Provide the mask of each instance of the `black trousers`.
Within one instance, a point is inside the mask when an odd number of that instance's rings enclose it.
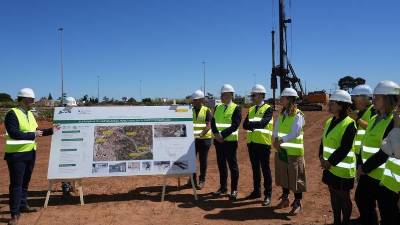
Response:
[[[350,195],[350,190],[342,190],[336,189],[331,186],[329,186],[330,197],[331,199],[331,204],[334,216],[334,225],[350,225],[350,221],[352,210],[352,203]]]
[[[225,141],[222,143],[215,142],[217,161],[220,177],[220,188],[226,190],[227,188],[227,177],[228,173],[227,168],[227,163],[228,163],[231,175],[231,191],[236,191],[238,186],[239,172],[239,170],[237,162],[237,153],[238,143],[234,141]]]
[[[265,197],[271,197],[272,189],[272,179],[270,167],[270,152],[271,146],[253,143],[248,143],[248,149],[249,157],[251,162],[253,175],[253,192],[260,192],[261,180],[261,170],[263,175],[264,181],[264,193]]]
[[[366,225],[379,225],[378,218],[376,207],[376,201],[378,204],[381,220],[380,225],[391,225],[398,224],[400,220],[398,211],[397,202],[399,198],[397,194],[384,187],[379,185],[379,181],[372,178],[366,175],[362,175],[359,180],[355,195],[355,200],[359,210],[360,214],[360,219],[361,224]]]
[[[32,157],[21,160],[7,159],[7,163],[8,167],[10,180],[9,193],[9,204],[11,216],[16,216],[20,215],[20,208],[25,207],[27,204],[28,187],[30,182],[32,173],[34,168],[35,160],[36,156],[32,153]]]
[[[201,182],[205,182],[207,167],[208,153],[212,143],[212,139],[196,139],[195,142],[196,155],[198,155],[200,167],[200,172],[199,181]],[[196,184],[197,184],[197,176],[195,172],[193,175],[193,177]]]

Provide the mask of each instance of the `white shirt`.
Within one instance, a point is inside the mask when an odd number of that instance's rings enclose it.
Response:
[[[291,131],[290,133],[282,137],[282,140],[284,143],[292,140],[300,136],[302,128],[304,127],[305,123],[304,117],[301,113],[297,113],[294,120],[294,123],[292,124]],[[276,139],[274,138],[278,137],[279,125],[279,119],[274,119],[274,127],[273,138]],[[285,115],[288,115],[286,114],[288,113],[284,112]]]
[[[396,157],[394,158],[400,159],[400,128],[393,128],[389,133],[387,137],[382,141],[381,149],[388,155],[391,157]]]

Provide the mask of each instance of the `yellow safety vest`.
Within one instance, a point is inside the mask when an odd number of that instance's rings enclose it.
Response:
[[[393,113],[391,113],[387,116],[375,124],[378,115],[374,115],[369,122],[367,129],[362,142],[361,151],[361,157],[364,164],[370,157],[378,152],[380,148],[383,138],[385,132],[387,128],[391,122],[393,118]],[[383,164],[369,173],[368,176],[369,176],[377,180],[381,180],[383,173],[385,169],[385,162]]]
[[[384,172],[381,181],[381,185],[382,185],[396,193],[400,193],[400,160],[390,156],[386,163]]]
[[[361,144],[362,141],[366,130],[360,126],[358,126],[357,133],[357,134],[354,141],[354,149],[356,154],[358,155],[360,154]],[[373,107],[373,105],[372,105],[367,108],[367,109],[363,114],[360,119],[364,120],[365,121],[369,122],[371,118],[371,111]]]
[[[218,131],[220,132],[231,126],[232,120],[232,116],[237,106],[238,105],[232,102],[228,105],[226,109],[224,104],[221,104],[216,107],[214,114],[214,118]],[[238,136],[239,136],[238,132],[239,128],[230,135],[223,140],[228,141],[238,141]]]
[[[36,150],[37,145],[35,141],[36,140],[18,140],[12,139],[7,133],[6,135],[6,139],[5,152],[8,153],[27,152],[31,151]],[[26,115],[21,109],[15,108],[11,108],[13,109],[9,110],[14,112],[18,120],[19,124],[19,130],[24,133],[33,132],[35,132],[38,127],[38,125],[34,117],[33,113],[29,110]]]
[[[304,154],[304,149],[303,138],[304,132],[303,127],[300,134],[300,135],[294,139],[291,140],[287,142],[281,144],[280,146],[286,150],[288,155],[297,156],[303,156]],[[282,114],[279,115],[279,124],[278,135],[280,138],[289,134],[291,131],[292,126],[295,120],[296,114],[301,113],[304,117],[304,115],[301,111],[297,109],[295,115],[289,116],[291,115],[286,115],[284,120],[283,118],[284,118]]]
[[[350,126],[355,121],[349,117],[347,117],[338,124],[327,134],[327,132],[332,121],[332,117],[326,122],[325,126],[322,141],[323,139],[323,159],[328,160],[331,155],[340,147],[342,138],[348,126]],[[352,147],[352,149],[342,161],[335,166],[333,166],[328,170],[334,175],[343,178],[349,179],[355,177],[356,169],[356,157],[354,152]]]
[[[209,110],[209,108],[205,106],[201,106],[201,108],[197,116],[196,115],[196,111],[193,107],[193,117],[194,133],[194,137],[197,139],[208,139],[212,138],[212,134],[211,129],[203,136],[200,136],[200,135],[206,126],[206,117],[207,113]]]
[[[259,129],[254,129],[253,131],[249,130],[247,132],[247,143],[254,143],[267,145],[271,145],[272,141],[273,123],[273,118],[271,118],[271,119],[267,125],[263,128]],[[249,122],[252,122],[261,121],[266,111],[270,108],[270,104],[264,104],[256,111],[255,112],[256,106],[254,106],[250,107],[248,115]]]

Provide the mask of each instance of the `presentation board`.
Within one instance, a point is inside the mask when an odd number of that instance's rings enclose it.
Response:
[[[195,152],[193,132],[192,111],[189,106],[125,106],[117,107],[55,107],[53,123],[60,125],[60,129],[56,130],[52,138],[48,171],[48,179],[69,179],[91,177],[123,176],[142,175],[189,174],[195,172]]]

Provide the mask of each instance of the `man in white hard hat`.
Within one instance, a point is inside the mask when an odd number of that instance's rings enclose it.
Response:
[[[77,105],[76,99],[73,97],[67,97],[65,100],[65,105],[63,106],[68,107],[76,107]]]
[[[247,199],[254,199],[262,197],[260,188],[261,184],[261,176],[260,167],[262,172],[264,180],[264,200],[262,204],[264,206],[270,205],[272,192],[272,177],[269,163],[272,140],[273,124],[273,110],[271,106],[264,102],[266,90],[262,85],[257,84],[252,88],[251,95],[253,106],[249,108],[249,112],[243,124],[243,128],[247,131],[247,142],[249,157],[252,165],[253,181],[253,190]]]
[[[231,84],[224,84],[221,90],[221,102],[223,103],[216,106],[214,112],[214,117],[212,120],[212,131],[214,135],[214,142],[216,150],[218,167],[220,175],[220,188],[212,194],[217,197],[227,193],[227,167],[226,163],[228,163],[231,174],[231,193],[229,197],[233,201],[237,199],[237,191],[239,175],[239,170],[237,162],[238,132],[241,120],[241,110],[239,106],[233,102],[233,100],[235,91]]]
[[[31,110],[35,99],[35,95],[32,89],[28,88],[24,88],[19,91],[17,100],[18,106],[8,111],[5,117],[6,138],[5,153],[4,159],[7,161],[9,171],[10,181],[9,196],[10,200],[9,203],[11,215],[10,225],[18,224],[18,220],[21,213],[28,212],[34,212],[38,210],[30,207],[27,202],[28,188],[35,162],[36,156],[36,140],[38,137],[52,135],[53,133],[53,128],[45,129],[38,129],[38,125]]]
[[[212,137],[211,126],[212,114],[210,109],[204,105],[205,98],[204,94],[201,90],[197,90],[192,94],[193,114],[194,133],[195,139],[195,145],[196,153],[199,157],[200,169],[199,183],[197,185],[197,176],[194,172],[193,176],[197,190],[204,188],[206,176],[207,166],[208,153],[212,143]]]
[[[354,141],[354,151],[357,157],[357,165],[361,164],[360,152],[361,142],[363,138],[370,119],[376,114],[375,110],[371,101],[373,93],[371,87],[367,85],[358,85],[352,90],[351,94],[353,103],[352,107],[348,109],[348,116],[352,118],[352,119],[356,121],[357,129],[357,134]]]

